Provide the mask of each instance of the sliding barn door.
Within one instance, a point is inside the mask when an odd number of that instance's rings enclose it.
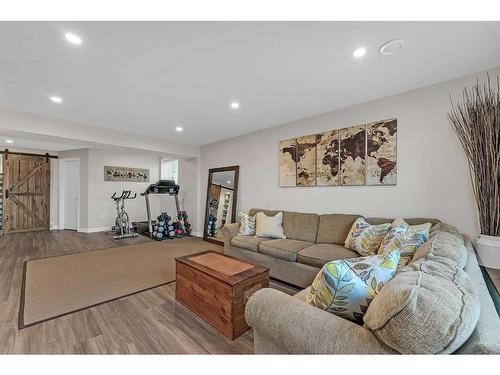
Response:
[[[45,230],[49,229],[49,208],[50,186],[50,163],[47,157],[39,156],[29,156],[13,154],[4,154],[3,166],[4,176],[3,188],[4,214],[4,233],[24,232],[31,231]]]

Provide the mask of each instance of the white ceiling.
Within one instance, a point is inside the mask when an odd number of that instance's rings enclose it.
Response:
[[[0,107],[127,131],[199,145],[206,144],[302,118],[500,66],[500,23],[454,22],[105,22],[0,22]],[[403,38],[407,45],[398,55],[382,56],[377,53],[379,45],[393,38]],[[63,37],[68,30],[84,38],[81,46],[70,45]],[[351,54],[358,46],[365,46],[369,51],[363,59],[355,60]],[[58,106],[48,100],[51,95],[61,96],[64,102]],[[231,100],[238,100],[242,107],[236,111],[229,108]],[[174,129],[181,123],[185,131],[178,135]]]
[[[64,144],[60,143],[48,142],[23,138],[6,136],[0,135],[0,149],[9,149],[14,150],[23,149],[41,151],[47,151],[58,152],[68,150],[81,148],[77,145]],[[7,139],[13,141],[13,143],[7,143],[6,141]]]

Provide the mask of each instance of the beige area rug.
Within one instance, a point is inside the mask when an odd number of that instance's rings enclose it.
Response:
[[[169,241],[151,242],[136,245],[122,246],[106,249],[28,261],[24,265],[19,322],[19,329],[119,298],[175,281],[175,258],[207,250],[222,251],[222,247],[193,238],[183,238]]]

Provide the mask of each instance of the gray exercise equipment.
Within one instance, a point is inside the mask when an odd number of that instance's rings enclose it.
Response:
[[[149,186],[144,193],[140,195],[145,197],[147,216],[148,221],[144,222],[134,222],[133,224],[137,231],[144,232],[148,233],[150,238],[153,238],[153,226],[151,216],[149,194],[167,194],[174,197],[177,211],[178,215],[180,211],[178,195],[180,188],[173,180],[161,180],[156,183]]]
[[[117,216],[115,220],[115,231],[117,235],[113,236],[113,239],[122,239],[127,238],[136,237],[139,235],[136,233],[132,233],[130,230],[130,224],[129,217],[125,209],[125,201],[129,199],[135,199],[137,195],[135,192],[133,197],[130,197],[132,191],[128,190],[123,190],[121,195],[117,197],[116,192],[110,197],[115,201],[116,206]]]

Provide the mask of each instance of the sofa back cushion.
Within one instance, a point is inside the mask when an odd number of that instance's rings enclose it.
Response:
[[[316,243],[325,243],[343,245],[346,238],[353,224],[362,215],[350,214],[324,214],[319,216],[319,223]]]
[[[284,212],[283,223],[284,233],[287,239],[292,239],[296,240],[312,242],[314,243],[316,239],[318,229],[319,215],[314,213],[305,213],[260,209],[253,208],[249,210],[249,215],[252,216],[259,212],[263,212],[268,216],[273,216],[280,212]]]
[[[382,342],[401,353],[410,354],[415,353],[426,354],[451,353],[458,349],[470,336],[478,321],[480,310],[478,296],[469,276],[463,269],[466,257],[466,250],[461,235],[438,230],[417,252],[412,262],[401,270],[380,292],[370,305],[364,319],[365,324]]]
[[[263,209],[253,208],[249,210],[249,216],[255,216],[258,212],[262,212],[268,216],[275,216],[277,213],[282,212],[284,211],[282,210],[273,210]]]
[[[301,241],[315,242],[317,234],[319,219],[319,215],[314,213],[306,213],[292,212],[284,211],[284,221],[283,225],[285,234],[288,239],[300,240]]]

